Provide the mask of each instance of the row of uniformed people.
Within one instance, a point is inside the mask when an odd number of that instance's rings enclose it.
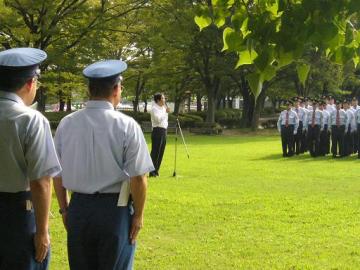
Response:
[[[0,52],[0,254],[0,269],[23,270],[48,269],[50,248],[48,221],[51,197],[50,179],[54,176],[54,186],[67,235],[70,270],[91,269],[110,269],[114,270],[131,269],[134,256],[136,239],[143,222],[143,213],[146,194],[146,173],[155,170],[141,129],[134,119],[114,110],[121,97],[121,74],[128,66],[121,60],[110,60],[97,62],[84,69],[83,74],[89,81],[90,100],[87,104],[86,108],[66,116],[60,123],[53,141],[48,120],[39,112],[30,108],[35,96],[40,73],[39,66],[47,57],[44,51],[31,48],[17,48]],[[72,191],[72,196],[69,203],[67,190]]]
[[[360,137],[360,108],[355,99],[341,103],[331,104],[331,102],[320,102],[313,100],[311,105],[302,99],[296,99],[294,108],[292,100],[286,103],[287,109],[281,112],[278,122],[278,129],[281,134],[283,156],[291,156],[309,151],[312,157],[323,156],[330,153],[330,149],[333,157],[343,157],[357,152],[360,159],[360,154],[358,148]],[[332,145],[330,148],[330,133]]]

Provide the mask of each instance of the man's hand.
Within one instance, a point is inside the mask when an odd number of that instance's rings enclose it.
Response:
[[[138,216],[134,215],[133,217],[132,224],[130,230],[130,235],[129,237],[132,245],[134,245],[136,241],[137,236],[139,232],[143,225],[143,216]]]
[[[43,262],[47,255],[49,250],[50,244],[50,238],[48,232],[42,233],[40,233],[36,232],[34,236],[34,237],[35,257],[36,261],[40,263]]]
[[[170,113],[170,108],[168,106],[166,109],[167,114],[168,113]]]
[[[66,230],[67,231],[68,230],[67,225],[67,211],[66,211],[60,215],[62,215],[62,218],[64,227]]]
[[[141,175],[137,176],[131,177],[130,185],[131,195],[133,200],[134,210],[134,214],[131,227],[130,230],[130,234],[129,236],[131,244],[135,244],[137,236],[139,232],[143,225],[143,216],[146,197],[147,183],[147,179],[145,175]]]

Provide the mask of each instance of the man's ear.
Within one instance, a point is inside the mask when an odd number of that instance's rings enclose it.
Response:
[[[35,80],[36,79],[32,78],[28,80],[27,80],[25,85],[27,90],[30,91],[32,89],[34,82],[35,84]]]
[[[120,84],[116,84],[114,87],[113,92],[114,97],[120,95],[121,95],[121,88]]]

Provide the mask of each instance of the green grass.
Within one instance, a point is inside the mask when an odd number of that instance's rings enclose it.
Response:
[[[159,178],[149,180],[149,188],[144,227],[140,234],[135,261],[135,269],[312,269],[360,269],[360,196],[359,161],[354,157],[334,160],[329,157],[310,158],[308,154],[300,157],[282,159],[280,140],[277,135],[256,136],[249,134],[241,134],[237,136],[186,136],[191,160],[187,160],[183,145],[179,145],[178,157],[177,178],[173,178],[174,140],[170,136]],[[59,215],[55,214],[52,220],[52,270],[67,270],[66,249],[66,238]],[[54,200],[53,207],[56,214],[57,205]]]

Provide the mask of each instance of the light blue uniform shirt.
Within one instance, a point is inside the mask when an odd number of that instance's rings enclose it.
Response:
[[[307,113],[306,119],[306,123],[304,125],[305,129],[308,129],[312,124],[312,118],[314,113],[315,113],[314,124],[315,125],[319,125],[321,128],[322,130],[323,126],[323,115],[321,111],[317,109],[315,110],[316,111],[312,110]]]
[[[281,127],[282,125],[286,125],[286,116],[288,112],[288,125],[294,125],[294,135],[295,133],[296,135],[299,124],[299,120],[298,116],[295,111],[291,110],[287,111],[288,110],[285,110],[281,112],[277,123],[278,131],[281,132]]]
[[[340,109],[339,112],[339,120],[340,126],[342,125],[346,125],[348,120],[346,112],[342,109]],[[336,120],[337,114],[337,110],[335,110],[330,113],[330,119],[331,125],[336,126]]]
[[[299,120],[299,121],[304,123],[306,119],[306,112],[304,108],[298,107],[300,108],[294,108],[293,110],[297,113]]]
[[[355,117],[354,113],[352,109],[349,109],[345,111],[347,115],[346,131],[347,129],[348,131],[349,125],[350,127],[350,132],[352,132],[356,131],[356,126]]]
[[[360,124],[360,109],[357,109],[355,113],[355,119],[357,124]]]
[[[324,127],[326,124],[328,129],[329,129],[331,125],[330,118],[330,114],[327,110],[323,110],[321,111],[323,115],[323,124],[322,129],[324,129]]]
[[[62,170],[58,159],[56,153],[50,127],[48,121],[41,113],[26,106],[17,94],[0,91],[0,192],[11,192],[11,193],[29,190],[29,181],[37,180],[45,176],[55,176]]]
[[[97,192],[104,193],[119,193],[121,188],[121,183],[134,176],[142,175],[154,170],[151,158],[141,129],[135,120],[117,111],[115,111],[112,104],[106,101],[88,101],[86,108],[71,114],[62,119],[56,132],[55,139],[55,144],[63,170],[61,175],[64,187],[72,191],[83,193],[92,194]]]

